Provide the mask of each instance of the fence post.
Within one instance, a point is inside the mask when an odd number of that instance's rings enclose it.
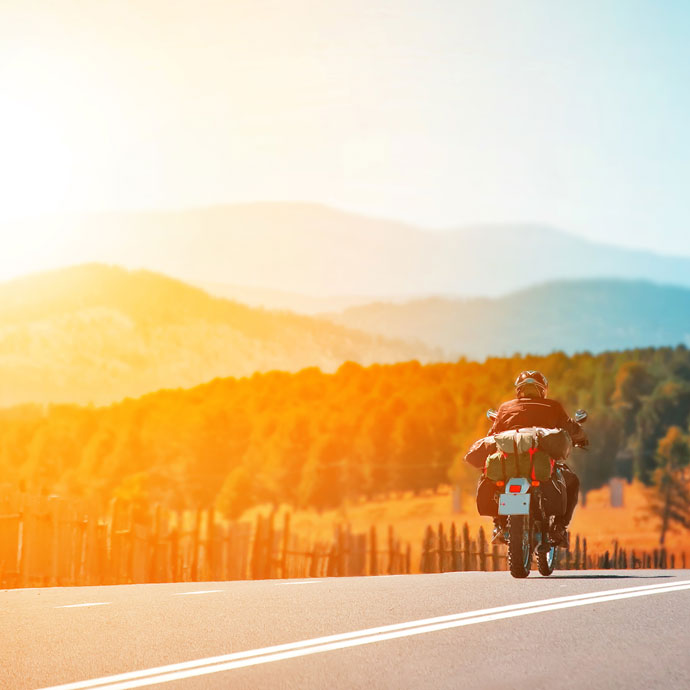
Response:
[[[147,582],[160,582],[158,575],[160,558],[160,544],[162,525],[162,510],[160,504],[154,505],[153,528],[150,537],[150,557]]]
[[[330,549],[328,553],[326,573],[326,577],[331,577],[337,574],[337,542],[334,541],[331,545]]]
[[[98,544],[98,510],[95,503],[92,500],[88,505],[87,521],[85,539],[85,583],[91,585],[102,584],[103,572],[99,561]]]
[[[463,526],[463,571],[470,571],[470,554],[471,544],[470,539],[469,526],[466,521]]]
[[[110,566],[111,584],[120,584],[120,579],[122,544],[122,535],[118,534],[119,526],[120,507],[121,503],[119,499],[115,497],[110,501],[110,511],[108,527],[108,552],[110,559]]]
[[[311,558],[309,566],[309,577],[313,578],[317,577],[318,571],[319,550],[319,546],[316,541],[313,545],[310,557]]]
[[[385,572],[389,575],[393,575],[395,571],[394,569],[395,557],[394,543],[393,532],[393,525],[388,525],[388,566]]]
[[[576,537],[575,549],[574,558],[574,569],[577,570],[581,569],[581,554],[580,537],[579,533]]]
[[[267,531],[265,545],[264,567],[263,572],[263,579],[271,579],[274,568],[274,556],[273,552],[274,542],[274,512],[271,512],[266,522],[267,526]]]
[[[587,553],[587,538],[583,536],[582,545],[582,557],[583,567],[584,569],[588,569]]]
[[[450,535],[450,545],[451,557],[450,570],[455,571],[459,570],[458,563],[457,538],[456,526],[454,520],[451,524]]]
[[[223,546],[224,557],[223,562],[223,580],[233,579],[231,573],[236,574],[239,580],[241,576],[236,569],[236,559],[234,559],[233,549],[234,543],[233,537],[234,535],[234,525],[230,522],[224,535]]]
[[[337,556],[337,574],[340,578],[346,575],[346,559],[345,536],[345,532],[342,525],[338,525],[336,534],[337,536],[336,542]]]
[[[290,513],[286,511],[284,516],[283,527],[282,543],[281,566],[280,565],[281,573],[281,577],[284,579],[288,577],[287,572],[287,559],[290,540],[289,541],[290,531]]]
[[[177,522],[175,527],[170,534],[170,554],[171,566],[172,582],[180,582],[179,563],[179,538],[178,525]]]
[[[190,566],[190,577],[191,581],[196,581],[198,573],[198,560],[199,542],[200,520],[200,511],[198,510],[194,515],[194,524],[192,532],[192,540],[190,558],[191,559]]]
[[[60,560],[64,555],[61,546],[61,529],[60,525],[61,519],[61,500],[56,496],[51,496],[48,500],[52,532],[52,537],[50,545],[52,550],[51,555],[51,565],[50,582],[55,586],[60,586]],[[48,547],[47,543],[44,547]]]
[[[263,519],[261,515],[257,514],[253,538],[251,563],[250,568],[250,579],[260,579],[260,575],[262,571],[261,557],[262,551],[263,523]]]
[[[420,571],[423,573],[430,573],[435,572],[433,567],[434,551],[434,541],[435,539],[433,530],[430,524],[428,525],[425,534],[422,545],[422,550],[420,566]]]
[[[499,548],[497,544],[493,544],[492,547],[492,570],[497,572],[500,568],[499,565]]]
[[[128,524],[126,537],[127,543],[127,583],[134,583],[138,581],[135,577],[135,573],[143,572],[145,581],[146,565],[146,560],[148,556],[147,549],[150,530],[150,514],[146,514],[146,521],[141,529],[144,534],[144,549],[137,549],[137,537],[140,532],[140,524],[138,510],[135,514],[135,506],[131,501],[128,506]]]
[[[487,544],[484,530],[482,525],[480,527],[478,537],[479,568],[480,571],[486,571],[486,556]]]
[[[438,526],[438,542],[437,546],[438,560],[438,572],[442,573],[445,572],[445,539],[444,535],[443,524],[440,522]]]
[[[377,534],[375,525],[372,525],[370,529],[370,575],[378,575],[377,543]]]
[[[215,574],[217,558],[216,547],[216,536],[215,511],[212,506],[207,509],[206,514],[207,518],[206,523],[206,534],[204,554],[204,575],[203,579],[206,581],[212,581],[217,579]]]

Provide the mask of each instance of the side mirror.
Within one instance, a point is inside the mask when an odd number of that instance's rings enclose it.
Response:
[[[574,419],[576,422],[581,423],[585,422],[588,418],[588,414],[585,410],[581,409],[579,409],[575,412]]]
[[[492,408],[488,410],[486,414],[487,418],[493,421],[497,418],[497,411]]]

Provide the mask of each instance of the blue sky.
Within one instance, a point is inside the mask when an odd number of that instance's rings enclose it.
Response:
[[[690,255],[689,208],[686,189],[690,175],[690,2],[423,1],[261,0],[232,1],[113,0],[85,3],[74,0],[4,0],[0,7],[0,144],[5,154],[0,162],[0,182],[5,191],[0,220],[25,215],[133,208],[176,208],[217,203],[287,199],[314,201],[431,227],[448,227],[480,222],[540,222],[603,241]]]

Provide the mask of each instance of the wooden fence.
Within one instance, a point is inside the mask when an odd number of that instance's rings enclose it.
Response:
[[[483,526],[479,530],[475,539],[471,537],[468,524],[464,523],[462,530],[458,531],[454,521],[447,530],[441,522],[436,529],[428,525],[423,539],[421,551],[420,571],[424,573],[434,573],[456,571],[495,571],[508,569],[506,546],[489,545]],[[558,549],[556,569],[649,569],[686,568],[688,560],[685,552],[670,552],[663,548],[647,551],[623,548],[615,540],[610,549],[592,554],[588,549],[587,539],[577,535],[572,539],[569,550]]]
[[[291,514],[258,516],[254,524],[225,522],[214,509],[179,512],[159,506],[142,509],[115,499],[104,509],[92,502],[49,496],[38,496],[0,489],[0,588],[40,586],[122,584],[132,583],[344,576],[507,569],[506,547],[489,544],[483,527],[473,538],[466,522],[460,531],[453,522],[449,527],[427,528],[422,544],[420,561],[412,563],[410,544],[403,544],[390,526],[382,535],[374,525],[364,533],[353,532],[349,525],[335,525],[331,539],[312,539],[291,529]],[[657,549],[650,551],[620,547],[615,541],[610,549],[595,554],[588,548],[587,539],[575,536],[568,551],[559,550],[557,569],[687,568],[687,554]]]
[[[159,505],[144,510],[115,499],[103,510],[94,503],[57,497],[34,496],[11,491],[0,491],[0,588],[66,585],[89,585],[161,582],[313,577],[410,573],[411,567],[410,545],[401,543],[391,527],[381,540],[374,526],[367,533],[355,533],[346,525],[337,525],[331,540],[313,540],[292,530],[290,513],[283,514],[277,526],[275,516],[258,517],[255,524],[226,522],[214,509],[181,512],[169,510]]]

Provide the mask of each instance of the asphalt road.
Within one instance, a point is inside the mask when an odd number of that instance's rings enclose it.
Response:
[[[0,591],[0,687],[20,690],[64,686],[63,690],[98,688],[117,690],[136,687],[257,689],[362,688],[544,689],[549,688],[623,689],[690,688],[690,571],[573,571],[519,581],[502,572],[310,580],[166,584]]]

